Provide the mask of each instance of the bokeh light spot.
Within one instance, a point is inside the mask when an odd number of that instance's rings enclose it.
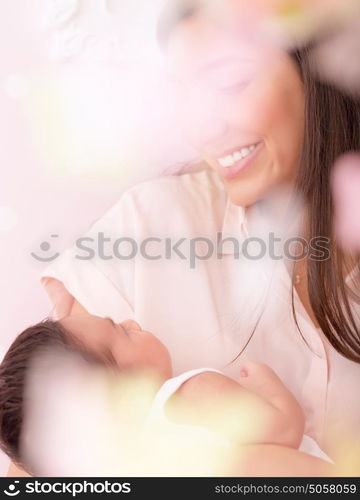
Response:
[[[13,99],[17,100],[21,100],[27,97],[28,93],[28,83],[27,78],[20,74],[11,74],[6,77],[4,81],[4,88],[7,95]]]
[[[18,217],[16,213],[11,207],[1,206],[0,207],[0,232],[7,232],[11,230],[16,226],[18,221]]]

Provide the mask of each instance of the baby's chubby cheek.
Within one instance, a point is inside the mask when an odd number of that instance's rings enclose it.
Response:
[[[173,376],[172,364],[170,354],[166,347],[161,342],[156,339],[158,344],[155,349],[153,356],[154,361],[160,375],[165,381]]]

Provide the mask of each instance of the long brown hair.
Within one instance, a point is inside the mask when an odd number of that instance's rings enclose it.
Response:
[[[311,59],[312,49],[310,45],[293,53],[292,56],[299,68],[304,87],[305,101],[305,126],[301,160],[296,187],[306,205],[309,239],[319,236],[328,238],[330,242],[331,258],[326,260],[309,259],[307,276],[310,302],[315,316],[323,332],[335,349],[350,360],[360,362],[359,318],[356,319],[350,305],[349,297],[359,304],[360,279],[360,268],[358,259],[349,260],[336,242],[334,231],[334,209],[331,185],[331,172],[336,159],[345,152],[360,150],[360,99],[345,94],[333,86],[317,79],[312,68]],[[346,282],[346,276],[351,271],[353,276],[351,289]]]
[[[34,356],[47,349],[54,349],[61,352],[69,352],[79,356],[90,364],[108,368],[117,371],[118,366],[110,350],[105,349],[103,352],[92,350],[73,334],[65,329],[60,322],[48,319],[26,329],[12,343],[0,365],[0,448],[19,466],[32,474],[30,464],[25,464],[20,455],[20,443],[26,398],[25,388],[27,376]]]
[[[360,150],[360,99],[345,94],[335,87],[317,79],[311,64],[312,44],[290,53],[298,67],[303,83],[305,98],[305,126],[301,161],[295,190],[305,202],[308,226],[308,241],[319,236],[330,241],[330,259],[324,260],[308,259],[307,276],[310,303],[316,318],[323,332],[334,348],[345,357],[356,362],[360,362],[360,339],[359,330],[360,318],[356,318],[350,304],[349,297],[360,304],[360,262],[358,258],[350,262],[336,242],[333,225],[334,211],[331,183],[331,170],[337,158],[345,152]],[[192,0],[178,2],[178,8],[174,8],[174,3],[170,3],[159,24],[158,36],[161,44],[165,45],[173,27],[180,21],[190,17],[197,12],[198,4]],[[353,276],[351,289],[346,282],[346,276],[352,270]],[[293,302],[292,303],[295,320],[298,326]],[[256,327],[251,335],[247,345],[255,331]]]

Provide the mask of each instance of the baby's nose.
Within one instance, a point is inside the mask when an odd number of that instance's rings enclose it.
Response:
[[[133,319],[129,319],[122,322],[121,325],[125,330],[136,330],[141,331],[142,329],[140,325],[134,320]]]

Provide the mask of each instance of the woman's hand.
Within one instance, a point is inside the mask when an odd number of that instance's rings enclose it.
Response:
[[[77,301],[76,302],[75,298],[70,312],[70,315],[79,314],[89,314],[87,310]]]

